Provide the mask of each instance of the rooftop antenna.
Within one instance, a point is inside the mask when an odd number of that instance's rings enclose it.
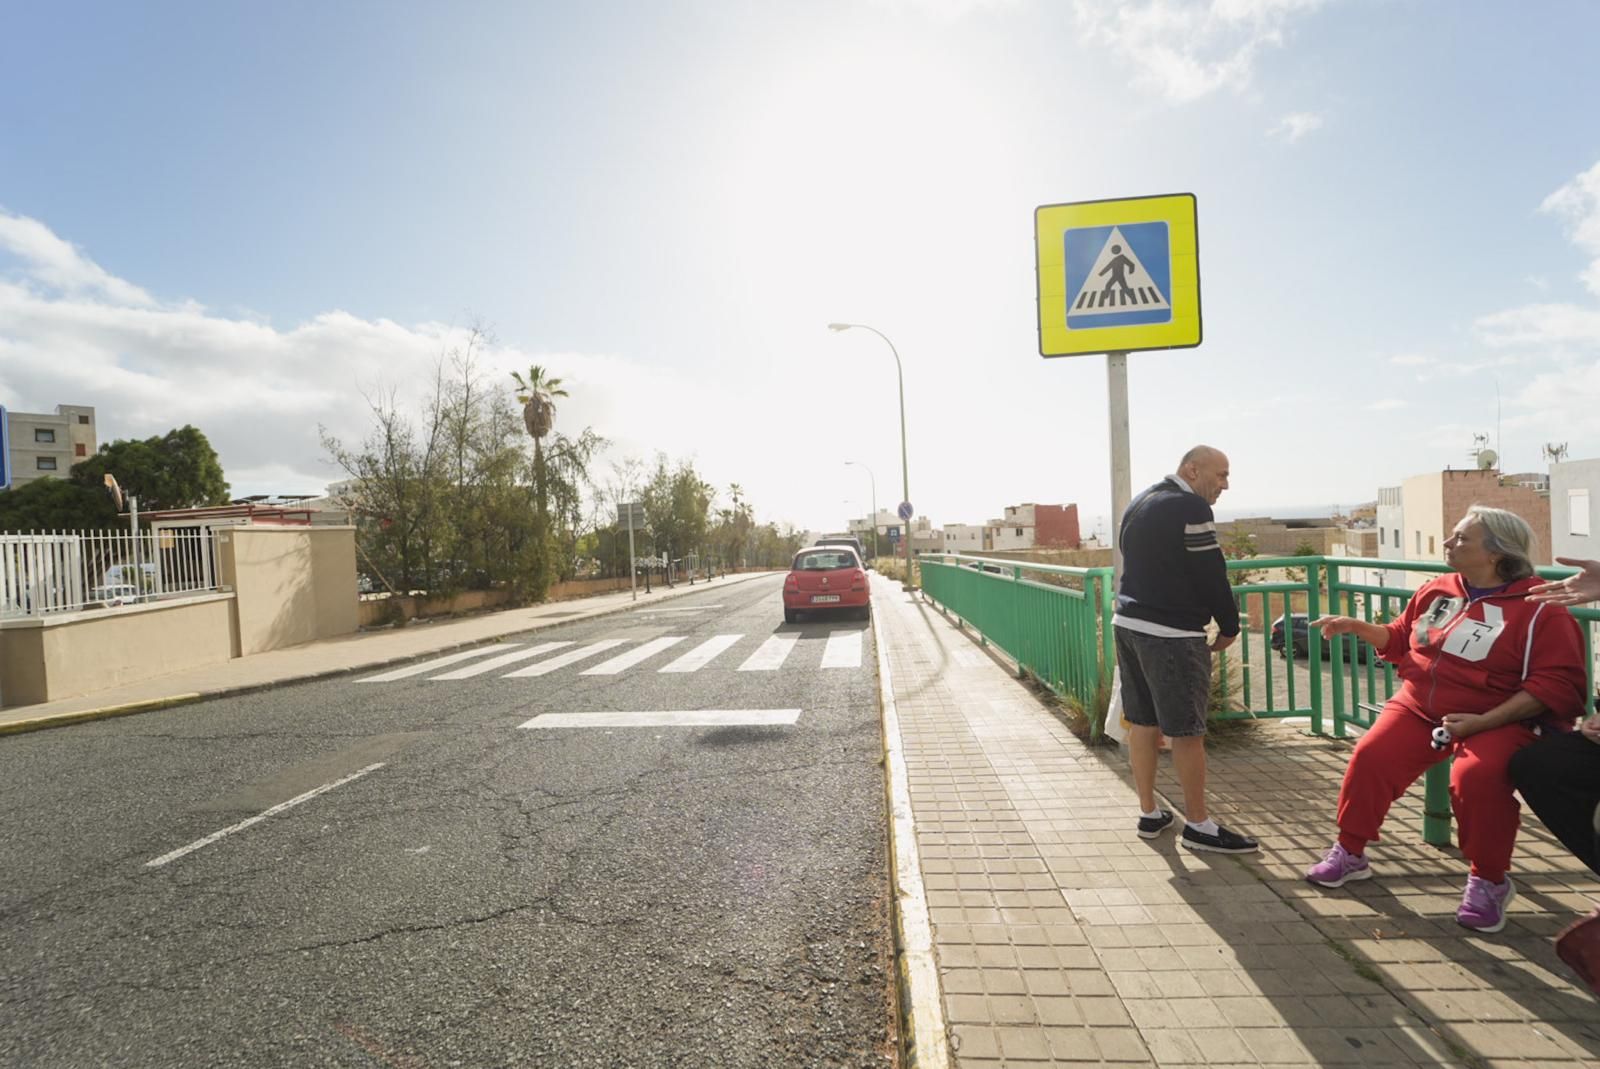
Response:
[[[1545,458],[1548,462],[1559,463],[1563,461],[1568,453],[1568,443],[1564,442],[1557,443],[1551,442],[1545,444],[1542,451]]]
[[[1473,461],[1477,470],[1492,470],[1499,461],[1498,452],[1488,447],[1488,435],[1484,433],[1473,433],[1473,446],[1469,456]]]

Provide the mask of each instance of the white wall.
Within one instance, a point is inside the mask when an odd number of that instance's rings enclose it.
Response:
[[[1600,499],[1600,459],[1585,459],[1552,464],[1550,468],[1551,539],[1553,555],[1589,559],[1600,559]]]

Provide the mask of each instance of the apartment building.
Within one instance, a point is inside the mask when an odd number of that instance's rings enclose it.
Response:
[[[1501,473],[1494,469],[1448,470],[1409,477],[1402,482],[1400,511],[1403,521],[1400,544],[1404,560],[1443,561],[1443,541],[1472,504],[1477,504],[1509,510],[1523,518],[1534,531],[1536,565],[1552,564],[1552,495],[1503,479]],[[1414,589],[1432,576],[1422,573],[1406,573],[1406,585]]]
[[[93,455],[98,449],[95,426],[95,410],[92,406],[58,405],[53,413],[8,412],[8,438],[5,444],[9,452],[12,489],[41,478],[67,477],[73,465]]]

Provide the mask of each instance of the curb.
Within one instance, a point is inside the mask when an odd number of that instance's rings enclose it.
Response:
[[[489,637],[454,643],[396,657],[264,681],[89,709],[0,723],[0,736],[25,733],[179,706],[323,680],[395,666],[444,653],[500,643],[508,635],[542,630],[554,626],[618,614],[638,607],[638,603],[631,601],[626,604],[595,611],[583,617],[565,617],[559,620],[533,621],[528,626]],[[738,583],[778,573],[762,572],[722,577]],[[685,589],[664,600],[699,592]]]
[[[879,675],[879,697],[885,759],[885,792],[890,818],[888,829],[890,839],[892,907],[894,915],[898,1001],[904,1066],[950,1069],[951,1057],[924,886],[922,881],[908,781],[881,613],[872,614]]]

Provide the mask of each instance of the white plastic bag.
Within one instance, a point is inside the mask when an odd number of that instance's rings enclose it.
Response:
[[[1125,744],[1127,735],[1128,721],[1124,718],[1121,692],[1120,665],[1114,671],[1110,695],[1103,728],[1103,733],[1121,745]]]

